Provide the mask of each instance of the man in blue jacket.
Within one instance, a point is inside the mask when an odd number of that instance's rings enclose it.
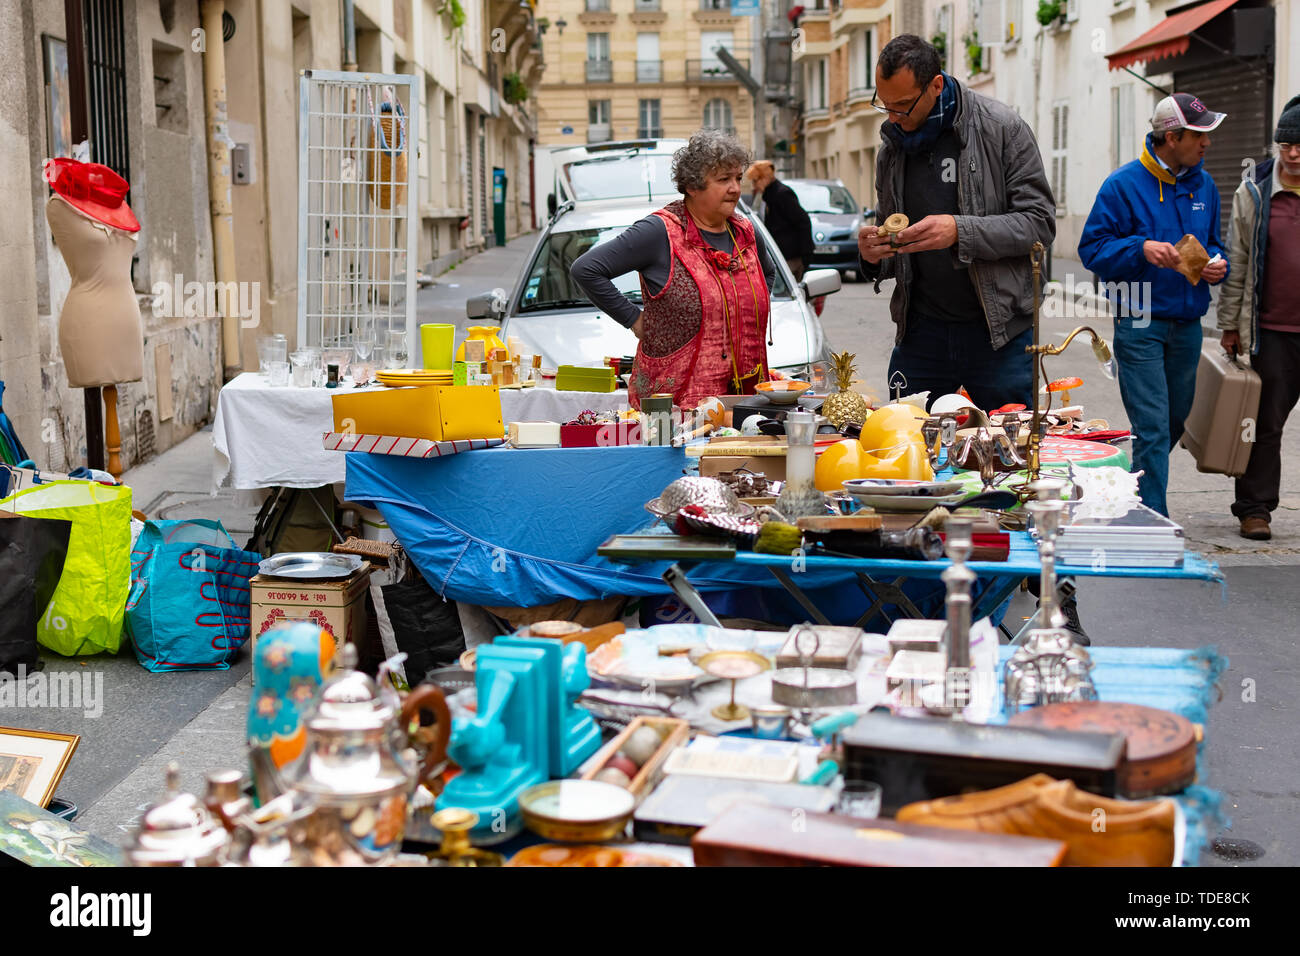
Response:
[[[1113,172],[1103,183],[1083,231],[1078,250],[1083,264],[1101,279],[1115,311],[1115,356],[1122,399],[1133,431],[1133,469],[1142,471],[1138,489],[1143,503],[1165,516],[1170,453],[1177,443],[1192,405],[1202,340],[1201,320],[1210,302],[1209,286],[1223,281],[1229,268],[1219,235],[1220,197],[1216,185],[1203,168],[1203,157],[1210,144],[1210,134],[1227,116],[1210,111],[1193,94],[1177,93],[1158,102],[1142,155]],[[1182,260],[1174,244],[1187,234],[1195,236],[1211,257],[1194,286],[1177,268]]]

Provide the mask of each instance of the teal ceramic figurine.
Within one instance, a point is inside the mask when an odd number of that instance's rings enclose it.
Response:
[[[254,686],[247,717],[247,734],[253,780],[260,804],[275,797],[278,791],[272,780],[276,773],[299,756],[307,739],[303,717],[332,668],[336,649],[334,637],[318,626],[307,621],[277,626],[258,637],[253,663]]]
[[[599,748],[601,741],[600,729],[588,711],[574,702],[591,684],[586,665],[586,647],[577,641],[565,645],[557,639],[509,636],[497,638],[493,646],[535,647],[544,651],[548,686],[544,724],[550,732],[548,773],[553,778],[568,777]]]

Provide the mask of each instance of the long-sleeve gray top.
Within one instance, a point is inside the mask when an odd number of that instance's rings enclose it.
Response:
[[[650,215],[637,222],[615,238],[590,249],[573,263],[569,273],[594,304],[621,324],[630,328],[640,316],[641,309],[616,288],[611,280],[629,272],[638,272],[644,279],[650,295],[659,295],[670,276],[671,248],[666,228],[658,216]],[[775,285],[776,269],[761,236],[756,232],[755,237],[760,260],[769,290]],[[701,237],[714,248],[731,254],[735,246],[728,231],[718,233],[700,230]]]

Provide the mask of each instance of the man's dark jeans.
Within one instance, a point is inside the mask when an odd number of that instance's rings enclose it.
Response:
[[[964,386],[975,406],[988,412],[1010,402],[1032,407],[1032,356],[1024,350],[1033,343],[1032,329],[1028,329],[997,351],[992,347],[987,326],[983,321],[949,323],[926,317],[910,316],[903,342],[894,348],[889,366],[889,381],[898,371],[907,379],[902,395],[929,390],[931,401]]]
[[[1114,353],[1122,401],[1132,430],[1132,471],[1142,471],[1137,488],[1142,504],[1168,517],[1166,497],[1170,454],[1183,434],[1185,422],[1192,406],[1203,335],[1199,320],[1178,320],[1148,317],[1115,317]]]
[[[1235,500],[1230,511],[1239,519],[1258,517],[1268,520],[1278,506],[1281,475],[1281,441],[1286,420],[1300,398],[1300,334],[1259,329],[1259,352],[1251,358],[1251,366],[1260,376],[1261,390],[1255,437],[1246,471],[1235,483]]]

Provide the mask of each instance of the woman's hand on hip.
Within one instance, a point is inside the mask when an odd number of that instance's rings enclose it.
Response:
[[[641,313],[631,327],[631,330],[638,340],[642,339],[644,332],[644,313]]]

